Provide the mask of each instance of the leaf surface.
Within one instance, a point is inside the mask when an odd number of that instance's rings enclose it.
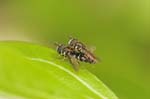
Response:
[[[25,42],[9,41],[3,41],[5,42],[0,42],[0,95],[2,99],[5,97],[11,99],[17,99],[15,98],[24,99],[118,99],[114,93],[94,75],[85,69],[81,69],[77,72],[72,68],[71,64],[67,61],[63,61],[59,56],[55,50],[42,46]]]

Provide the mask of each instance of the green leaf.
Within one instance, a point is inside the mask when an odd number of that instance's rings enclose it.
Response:
[[[74,70],[68,61],[64,61],[60,59],[58,54],[53,49],[38,45],[24,42],[11,41],[3,41],[5,42],[0,42],[0,98],[6,97],[10,99],[22,98],[23,99],[117,99],[117,98],[114,93],[95,76],[85,69],[81,69],[77,72]]]

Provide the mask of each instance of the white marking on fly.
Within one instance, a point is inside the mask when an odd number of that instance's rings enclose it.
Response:
[[[60,54],[63,55],[63,50],[62,51],[61,49]]]
[[[79,61],[80,59],[80,55],[76,58],[78,58]]]
[[[78,46],[75,46],[75,49],[78,49]]]
[[[66,52],[64,50],[63,54],[66,55]]]
[[[104,96],[100,93],[97,91],[87,83],[82,79],[70,71],[60,65],[54,63],[50,61],[39,58],[33,58],[25,57],[28,59],[33,61],[37,61],[46,63],[51,64],[51,65],[56,67],[64,71],[72,76],[80,82],[94,93],[103,99],[108,99],[108,98]]]
[[[76,58],[76,55],[73,55],[74,58]]]
[[[71,43],[73,39],[70,39],[68,43],[68,44],[72,44]]]

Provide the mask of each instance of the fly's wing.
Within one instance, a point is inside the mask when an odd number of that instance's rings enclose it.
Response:
[[[77,72],[79,69],[79,64],[78,60],[74,57],[70,55],[68,55],[68,58],[70,62],[73,66],[73,67]]]
[[[89,52],[90,51],[92,54],[96,49],[96,47],[95,46],[91,46],[87,48]]]

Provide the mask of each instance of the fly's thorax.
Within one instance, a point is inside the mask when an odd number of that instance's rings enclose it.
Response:
[[[78,52],[83,52],[81,51],[87,47],[82,43],[80,42],[76,39],[72,38],[73,39],[70,39],[68,43],[70,46],[74,48],[74,50]]]
[[[71,49],[68,47],[62,44],[59,44],[56,49],[59,54],[63,56],[66,56],[70,54],[71,53]]]
[[[76,43],[78,42],[78,40],[73,38],[71,38],[68,43],[71,47],[72,46]]]
[[[62,55],[65,56],[71,55],[73,52],[73,50],[69,47],[65,47],[62,51]]]
[[[78,42],[77,43],[73,45],[74,50],[78,53],[84,53],[86,49],[86,48],[82,43]]]

